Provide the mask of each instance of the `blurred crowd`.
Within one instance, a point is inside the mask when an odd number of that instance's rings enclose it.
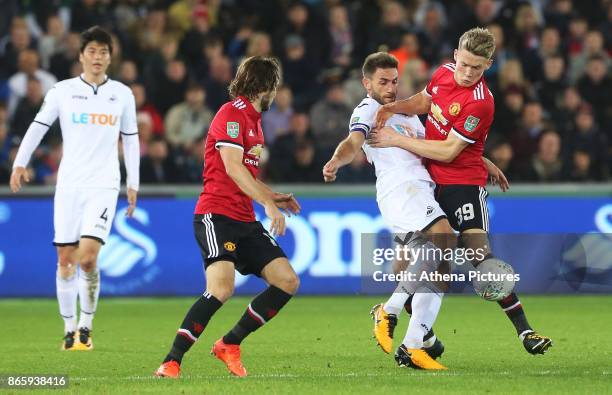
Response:
[[[515,182],[576,182],[609,180],[612,163],[612,80],[610,76],[612,48],[612,0],[435,0],[311,0],[307,1],[263,0],[0,0],[0,181],[7,182],[18,145],[42,103],[44,96],[56,81],[79,75],[79,32],[97,24],[113,32],[114,48],[109,76],[130,86],[135,96],[141,148],[141,179],[143,183],[200,183],[203,163],[203,145],[213,113],[228,99],[227,87],[240,60],[251,55],[275,55],[282,61],[284,82],[271,109],[262,116],[267,148],[262,157],[262,178],[272,182],[322,182],[321,168],[339,141],[346,137],[351,110],[365,95],[359,70],[365,56],[377,50],[389,51],[400,60],[400,99],[422,90],[436,66],[451,59],[460,34],[474,26],[488,27],[496,37],[497,49],[493,65],[485,74],[496,101],[495,120],[487,140],[487,155]],[[31,176],[37,184],[54,184],[62,151],[60,128],[56,123],[48,133],[31,162]],[[374,179],[373,170],[362,155],[340,173],[338,182],[369,182]]]

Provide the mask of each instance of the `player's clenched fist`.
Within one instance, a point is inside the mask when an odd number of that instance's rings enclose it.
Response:
[[[323,168],[323,173],[324,181],[327,182],[331,182],[335,181],[337,172],[339,167],[335,158],[332,158],[331,160],[327,162]]]
[[[15,167],[12,172],[10,180],[10,187],[13,193],[18,192],[21,188],[21,179],[23,178],[25,182],[29,182],[30,178],[27,169],[24,167]]]

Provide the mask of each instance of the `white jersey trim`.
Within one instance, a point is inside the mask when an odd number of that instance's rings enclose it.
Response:
[[[220,149],[221,146],[224,146],[236,148],[241,150],[244,151],[244,147],[239,144],[235,143],[227,142],[218,142],[214,145],[216,149]]]
[[[478,84],[477,84],[473,91],[473,96],[475,100],[481,100],[485,99],[484,92],[484,86],[482,81]]]
[[[472,144],[476,142],[476,140],[473,140],[466,137],[460,133],[458,132],[453,128],[451,131],[453,134],[462,140],[470,144]]]

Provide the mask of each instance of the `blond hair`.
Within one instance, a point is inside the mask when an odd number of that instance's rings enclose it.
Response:
[[[484,57],[490,60],[495,51],[495,37],[488,29],[476,27],[467,31],[460,37],[458,48],[460,50],[465,50],[475,55]]]

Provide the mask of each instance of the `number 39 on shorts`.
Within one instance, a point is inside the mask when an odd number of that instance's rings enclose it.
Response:
[[[457,217],[458,225],[462,224],[464,220],[467,221],[474,219],[475,217],[473,204],[471,203],[467,203],[455,210],[455,216]]]

